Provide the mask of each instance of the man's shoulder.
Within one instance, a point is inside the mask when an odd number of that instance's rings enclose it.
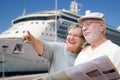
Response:
[[[110,47],[116,48],[120,48],[120,46],[110,40],[108,40],[108,44],[112,46]]]

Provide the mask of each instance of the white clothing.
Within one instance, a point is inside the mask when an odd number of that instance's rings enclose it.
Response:
[[[113,63],[117,69],[120,74],[120,46],[119,46],[115,44],[109,40],[104,43],[100,45],[100,46],[93,50],[92,51],[91,46],[89,47],[84,51],[80,52],[75,61],[75,64],[73,65],[77,65],[91,60],[104,55],[107,55]]]

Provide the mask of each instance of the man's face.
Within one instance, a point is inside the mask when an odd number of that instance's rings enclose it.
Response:
[[[84,40],[82,36],[82,32],[81,28],[71,28],[68,33],[66,41],[67,48],[74,51],[75,50],[81,46],[83,44]]]
[[[100,27],[101,25],[100,26],[101,22],[102,21],[90,19],[87,19],[83,21],[82,21],[81,25],[82,23],[82,28],[83,34],[85,38],[89,43],[99,38],[101,31]]]

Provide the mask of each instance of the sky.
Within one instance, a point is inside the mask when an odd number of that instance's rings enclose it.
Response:
[[[1,33],[11,27],[11,21],[19,16],[21,16],[25,8],[26,11],[26,15],[27,14],[34,12],[44,11],[49,10],[54,10],[55,8],[55,0],[0,0],[0,33]],[[91,12],[99,12],[104,13],[105,17],[106,23],[111,26],[111,27],[116,29],[119,25],[120,27],[120,0],[76,0],[78,3],[82,5],[82,7],[79,6],[80,10],[80,11],[79,15],[80,14],[84,15],[86,10],[91,10]],[[70,8],[70,4],[72,0],[57,0],[58,2],[58,8],[59,10],[64,9],[69,10]]]

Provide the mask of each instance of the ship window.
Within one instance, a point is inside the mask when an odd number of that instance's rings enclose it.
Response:
[[[30,23],[33,24],[33,22]]]
[[[66,39],[66,36],[65,35],[57,34],[57,35],[59,38]]]
[[[66,35],[68,33],[64,30],[59,29],[58,31],[57,29],[58,34],[61,34]]]
[[[45,22],[42,22],[43,25]]]
[[[16,44],[14,50],[13,51],[14,53],[21,52],[22,52],[22,44]]]
[[[78,22],[77,19],[69,18],[71,17],[61,16],[61,18],[74,22]]]
[[[59,26],[59,29],[66,30],[67,32],[68,27],[63,26]]]
[[[16,33],[20,32],[18,31],[14,32]]]
[[[48,33],[45,34],[48,35]]]
[[[24,34],[26,31],[23,31]]]
[[[49,35],[52,36],[52,34]]]
[[[6,61],[0,60],[0,63],[3,63],[1,64],[6,63]]]
[[[27,21],[38,20],[50,20],[55,19],[55,16],[36,16],[32,17],[28,17],[19,19],[13,22],[13,24],[15,24],[21,22]],[[60,16],[57,16],[57,20],[59,17]]]
[[[66,39],[66,34],[67,36],[66,32],[67,34],[67,28],[69,27],[59,26],[58,30],[57,28],[57,34],[58,32],[57,36],[60,38]]]
[[[62,25],[67,27],[71,26],[71,23],[67,22],[68,21],[64,21],[63,20]]]
[[[38,22],[35,23],[38,24]]]
[[[43,31],[42,34],[43,35],[44,35]]]

